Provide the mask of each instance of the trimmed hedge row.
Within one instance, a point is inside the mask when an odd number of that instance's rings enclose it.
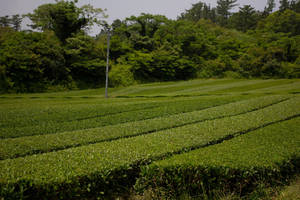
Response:
[[[144,104],[144,109],[133,110],[126,112],[122,112],[101,116],[97,116],[93,118],[85,118],[85,116],[80,116],[81,120],[65,121],[59,123],[55,121],[41,122],[37,124],[31,123],[28,119],[30,120],[30,117],[24,119],[24,124],[27,120],[28,125],[23,127],[14,127],[0,128],[0,138],[10,138],[26,136],[46,134],[51,134],[65,131],[69,131],[92,128],[110,125],[153,118],[161,116],[167,116],[172,114],[176,114],[184,112],[188,112],[196,110],[199,110],[232,102],[247,98],[244,96],[231,96],[229,97],[218,97],[210,98],[206,97],[189,99],[190,98],[183,98],[182,102],[174,99],[159,103],[156,102],[152,103]],[[57,111],[52,115],[59,118],[61,112]]]
[[[298,79],[297,79],[290,80],[290,83],[288,83],[276,86],[265,88],[254,90],[253,90],[248,93],[300,93],[300,80]]]
[[[300,117],[287,121],[275,124],[249,133],[217,145],[174,156],[165,160],[155,162],[148,166],[142,167],[140,177],[136,184],[136,189],[143,191],[149,189],[159,198],[161,194],[165,197],[176,198],[182,194],[196,195],[200,198],[212,198],[219,193],[235,193],[241,196],[254,191],[259,184],[272,185],[285,182],[287,178],[296,173],[300,173]]]
[[[99,117],[109,115],[117,114],[121,112],[126,112],[150,108],[156,107],[165,102],[144,101],[140,102],[136,101],[119,103],[113,102],[109,104],[99,101],[99,99],[95,100],[91,100],[85,100],[84,102],[77,100],[64,100],[63,102],[59,101],[53,105],[53,103],[57,101],[38,101],[28,100],[22,101],[21,105],[17,104],[21,102],[16,102],[17,105],[3,105],[0,110],[0,127],[3,128],[23,127],[37,125],[48,122],[57,123],[64,121],[72,121],[91,118]]]
[[[232,93],[245,92],[250,93],[253,91],[259,90],[260,89],[264,89],[268,90],[271,87],[280,87],[285,84],[293,85],[291,84],[295,81],[293,80],[275,80],[269,79],[271,80],[256,83],[249,85],[239,85],[235,87],[218,90],[217,90],[213,93]]]
[[[168,93],[168,95],[173,94],[182,94],[180,95],[189,94],[195,95],[198,94],[198,95],[205,94],[222,94],[226,93],[227,94],[230,92],[234,92],[235,89],[238,88],[244,87],[244,91],[247,92],[250,90],[246,88],[249,87],[262,85],[265,85],[269,83],[269,82],[273,82],[273,80],[253,80],[249,81],[239,80],[235,80],[237,81],[226,83],[227,84],[210,85],[181,90],[174,93]]]
[[[140,164],[163,158],[168,155],[183,152],[202,147],[219,142],[231,136],[233,136],[296,116],[300,114],[300,97],[296,97],[291,99],[260,110],[237,116],[214,120],[185,126],[136,137],[101,143],[44,154],[0,161],[0,195],[6,199],[26,198],[30,199],[63,198],[68,199],[77,197],[81,195],[87,196],[92,195],[108,195],[110,192],[115,194],[129,188],[135,181],[138,175]]]
[[[234,86],[247,84],[251,84],[255,82],[259,82],[264,83],[260,80],[245,80],[239,79],[241,80],[235,79],[215,79],[203,80],[199,79],[201,80],[193,80],[187,81],[177,82],[171,85],[166,85],[162,86],[161,83],[159,85],[155,85],[142,88],[138,88],[135,90],[131,91],[125,94],[129,97],[137,97],[141,96],[146,97],[152,97],[156,95],[172,96],[181,95],[184,91],[186,95],[190,93],[187,92],[192,91],[207,90],[216,87],[223,87],[226,85],[230,85],[231,88],[233,84]],[[121,94],[116,94],[119,95],[123,95]]]
[[[4,139],[0,140],[0,159],[12,158],[43,152],[47,152],[55,150],[59,150],[77,146],[89,144],[107,140],[120,139],[118,138],[133,136],[150,133],[161,130],[181,126],[206,120],[210,120],[223,117],[241,114],[263,108],[287,100],[287,96],[274,95],[272,96],[261,97],[228,104],[206,109],[204,110],[180,114],[140,121],[126,123],[98,128],[81,131],[67,132],[57,134],[53,134]]]

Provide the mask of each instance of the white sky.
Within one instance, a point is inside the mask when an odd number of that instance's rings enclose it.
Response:
[[[124,19],[132,15],[138,15],[143,12],[153,14],[160,14],[164,15],[169,18],[174,19],[183,12],[191,7],[191,4],[199,2],[199,0],[79,0],[79,6],[86,4],[90,4],[97,8],[107,9],[106,14],[110,15],[107,20],[111,23],[116,19]],[[54,0],[0,0],[0,16],[10,15],[17,14],[24,14],[32,12],[36,8],[41,4],[50,3],[54,3]],[[259,10],[263,10],[266,4],[267,0],[237,0],[240,7],[244,5],[249,4]],[[201,1],[216,7],[216,0],[203,0]],[[278,6],[280,0],[276,0]]]

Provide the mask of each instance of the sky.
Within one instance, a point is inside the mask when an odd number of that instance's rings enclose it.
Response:
[[[187,9],[189,9],[192,4],[199,2],[199,0],[79,0],[78,6],[81,6],[85,4],[91,4],[94,8],[98,8],[107,9],[106,13],[109,16],[107,20],[110,24],[116,19],[124,19],[133,15],[137,16],[141,13],[159,14],[164,15],[170,19],[174,19]],[[50,3],[54,3],[56,0],[0,0],[0,16],[19,14],[26,14],[31,12],[41,4]],[[236,9],[244,5],[250,5],[254,7],[259,10],[263,10],[266,4],[267,0],[238,0],[239,5]],[[216,6],[217,0],[201,0],[201,1],[211,5],[212,7]],[[23,27],[30,22],[28,21],[24,21]],[[277,6],[279,5],[278,1],[280,0],[276,0]],[[92,31],[97,33],[97,30]]]

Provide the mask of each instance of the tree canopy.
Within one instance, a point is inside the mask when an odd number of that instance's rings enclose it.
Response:
[[[232,13],[233,8],[238,5],[238,0],[219,0],[216,7],[212,7],[203,2],[194,3],[191,8],[180,14],[176,20],[169,19],[162,15],[143,13],[138,16],[130,16],[123,20],[117,19],[111,24],[112,32],[110,53],[111,57],[110,85],[116,86],[155,81],[184,80],[194,78],[221,78],[225,77],[236,78],[300,78],[300,21],[299,0],[280,1],[280,10],[274,11],[275,4],[274,0],[268,0],[264,11],[259,11],[250,5],[241,6],[238,11]],[[58,0],[52,4],[43,4],[26,16],[32,21],[31,26],[34,30],[21,30],[20,26],[23,16],[18,15],[0,17],[0,92],[36,92],[45,91],[52,87],[63,88],[86,88],[103,86],[105,77],[107,35],[104,29],[95,37],[89,36],[88,29],[95,24],[100,26],[105,24],[105,10],[87,5],[78,8],[77,1]]]
[[[95,9],[90,5],[86,5],[80,8],[76,6],[77,1],[67,1],[61,0],[63,1],[58,1],[54,4],[44,4],[40,6],[31,13],[27,15],[33,23],[31,26],[34,29],[38,29],[44,31],[49,30],[53,30],[57,37],[63,42],[68,38],[84,29],[89,27],[95,23],[99,24],[101,21],[98,17],[105,17],[104,13],[102,9]]]

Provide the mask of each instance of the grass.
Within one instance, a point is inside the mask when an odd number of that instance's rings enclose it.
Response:
[[[295,200],[300,199],[300,177],[297,177],[292,183],[287,186],[285,186],[283,190],[279,192],[279,194],[273,199],[278,200]]]
[[[223,177],[225,181],[231,181],[235,184],[243,183],[253,177],[257,180],[257,186],[267,180],[283,180],[294,175],[291,166],[299,167],[299,163],[291,163],[288,156],[292,154],[299,158],[298,154],[293,154],[299,147],[299,135],[300,97],[297,93],[300,89],[299,80],[215,80],[211,79],[148,84],[110,90],[110,96],[117,98],[104,99],[103,89],[39,94],[14,94],[0,96],[0,198],[10,199],[75,198],[117,197],[133,190],[133,185],[139,185],[139,189],[149,191],[142,183],[154,186],[151,195],[159,195],[165,186],[155,189],[153,178],[161,175],[151,168],[159,163],[173,164],[173,157],[178,161],[177,166],[200,166],[204,169],[210,169],[212,159],[221,157],[220,162],[225,163],[229,171],[235,170],[244,175],[233,182],[225,171],[204,171],[200,174],[209,176],[213,172],[212,178]],[[269,174],[267,164],[278,163],[285,168],[276,168],[277,172],[282,175],[282,179],[275,179],[271,170]],[[242,191],[256,190],[253,184]],[[175,173],[172,180],[176,177],[184,176],[184,173]],[[186,157],[191,157],[195,163],[190,161],[185,165]],[[189,189],[185,188],[180,195],[189,194]],[[262,162],[257,173],[252,170]],[[179,186],[186,182],[175,179]],[[235,190],[228,194],[242,195]],[[216,162],[214,169],[219,169],[220,163]],[[219,195],[222,190],[211,192]],[[253,155],[259,151],[259,158]],[[270,145],[273,141],[278,147]],[[162,182],[169,179],[163,177]],[[199,156],[185,156],[194,154]],[[245,175],[245,168],[249,174]],[[221,184],[219,188],[225,187]]]

